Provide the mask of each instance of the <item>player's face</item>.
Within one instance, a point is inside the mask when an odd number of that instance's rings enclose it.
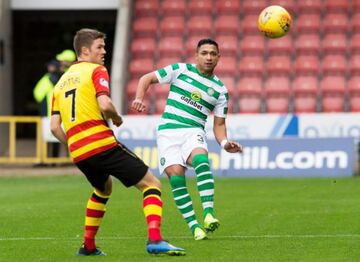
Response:
[[[210,75],[214,72],[213,71],[217,64],[220,57],[217,47],[214,45],[208,44],[204,44],[197,50],[195,58],[196,58],[198,70],[202,73],[206,75]]]
[[[90,62],[91,62],[103,65],[104,64],[106,51],[105,50],[105,44],[104,39],[100,38],[99,38],[95,40],[91,46],[89,52],[89,56]]]

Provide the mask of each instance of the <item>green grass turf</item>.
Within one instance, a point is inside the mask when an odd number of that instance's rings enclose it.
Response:
[[[82,241],[84,215],[86,202],[92,190],[82,176],[58,176],[54,177],[30,177],[0,178],[0,195],[1,203],[0,222],[0,261],[91,261],[196,261],[360,261],[360,178],[332,179],[294,179],[278,178],[234,179],[216,178],[216,211],[222,227],[205,241],[193,241],[190,232],[177,210],[172,199],[168,181],[163,180],[163,190],[164,210],[162,231],[165,238],[187,250],[186,257],[158,257],[150,256],[145,252],[146,232],[142,208],[141,196],[135,188],[126,189],[119,183],[114,183],[113,194],[108,204],[106,215],[98,235],[97,243],[109,256],[100,258],[77,258],[75,254]],[[200,215],[200,206],[194,180],[188,182],[197,212]]]

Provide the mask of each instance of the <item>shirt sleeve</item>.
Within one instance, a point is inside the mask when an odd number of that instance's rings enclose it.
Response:
[[[214,115],[218,117],[226,118],[227,116],[228,108],[228,104],[229,96],[227,91],[221,93],[217,102],[214,109]]]
[[[56,96],[54,91],[52,98],[51,113],[52,115],[56,115],[61,113],[60,112],[58,102],[58,98],[57,100]]]
[[[181,64],[177,63],[175,64],[169,65],[163,68],[159,69],[155,71],[156,76],[160,84],[167,84],[173,82],[178,76],[181,72],[181,68],[184,66]]]
[[[111,96],[110,95],[109,80],[109,76],[107,70],[104,66],[99,66],[93,71],[92,78],[93,83],[95,88],[96,94],[96,96],[105,95]]]

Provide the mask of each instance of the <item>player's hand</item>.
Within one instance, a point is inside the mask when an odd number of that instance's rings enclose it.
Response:
[[[118,127],[123,123],[123,121],[120,115],[117,115],[117,117],[113,118],[112,119],[113,124]]]
[[[138,99],[135,99],[132,103],[131,108],[136,111],[141,112],[145,111],[146,107],[142,100]]]
[[[228,152],[231,153],[235,153],[239,152],[242,153],[243,151],[243,146],[239,143],[231,141],[226,141],[228,142],[224,145],[224,149]]]

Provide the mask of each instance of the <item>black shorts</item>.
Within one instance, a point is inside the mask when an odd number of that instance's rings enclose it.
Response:
[[[135,185],[144,177],[148,170],[148,166],[130,150],[122,144],[119,144],[118,146],[76,163],[76,166],[84,173],[91,185],[101,191],[105,190],[105,184],[110,174],[118,179],[127,187]]]

